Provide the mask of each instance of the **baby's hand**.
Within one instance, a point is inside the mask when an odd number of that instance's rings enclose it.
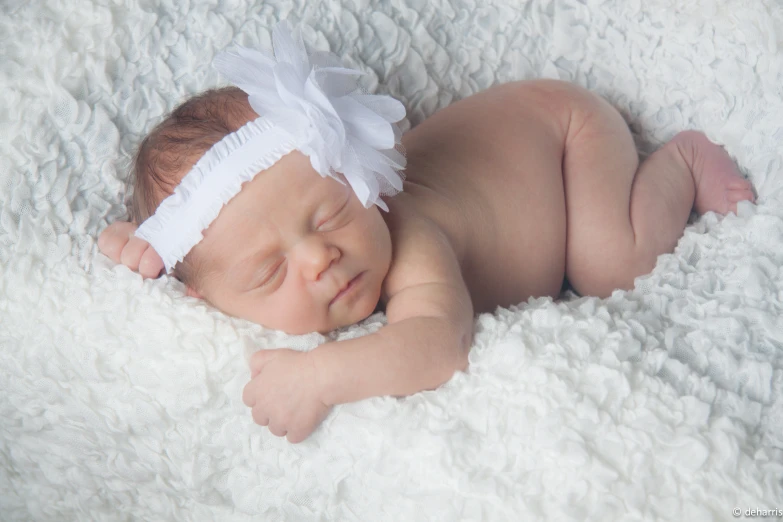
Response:
[[[286,436],[289,442],[296,443],[303,441],[311,434],[329,413],[332,407],[324,403],[317,371],[308,352],[301,352],[288,349],[271,349],[258,351],[251,358],[250,362],[252,378],[243,390],[243,402],[252,409],[252,415],[255,422],[262,426],[268,426],[270,431],[277,436]]]
[[[108,226],[100,235],[98,239],[98,246],[100,251],[115,262],[123,264],[133,270],[138,272],[145,278],[155,278],[159,276],[164,266],[163,261],[154,249],[145,241],[133,235],[138,226],[129,222],[115,222]]]

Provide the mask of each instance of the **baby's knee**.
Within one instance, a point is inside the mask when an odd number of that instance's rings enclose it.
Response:
[[[591,261],[580,263],[572,263],[567,274],[568,281],[577,293],[583,296],[593,296],[601,298],[609,297],[616,290],[633,290],[636,278],[650,273],[653,269],[657,260],[657,256],[650,253],[636,251],[624,253],[617,253],[607,256],[593,256]]]

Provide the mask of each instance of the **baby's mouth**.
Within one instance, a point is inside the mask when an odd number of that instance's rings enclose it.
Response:
[[[346,287],[339,292],[330,302],[330,306],[338,300],[344,296],[348,294],[353,292],[358,286],[361,281],[362,277],[365,272],[361,272],[353,278],[346,286]]]

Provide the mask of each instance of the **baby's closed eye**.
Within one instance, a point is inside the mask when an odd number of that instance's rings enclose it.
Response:
[[[274,281],[283,272],[282,268],[285,261],[284,257],[279,260],[271,264],[271,267],[263,269],[258,272],[257,276],[252,279],[249,287],[253,289],[266,287]]]
[[[327,226],[332,227],[339,226],[344,220],[343,218],[349,214],[348,209],[348,199],[338,208],[326,214],[326,218],[322,220],[318,226],[319,230],[322,227]]]

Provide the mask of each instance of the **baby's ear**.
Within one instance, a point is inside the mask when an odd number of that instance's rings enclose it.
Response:
[[[186,289],[186,294],[187,296],[192,297],[199,299],[203,299],[203,296],[197,291],[189,286],[186,286],[187,290]]]

